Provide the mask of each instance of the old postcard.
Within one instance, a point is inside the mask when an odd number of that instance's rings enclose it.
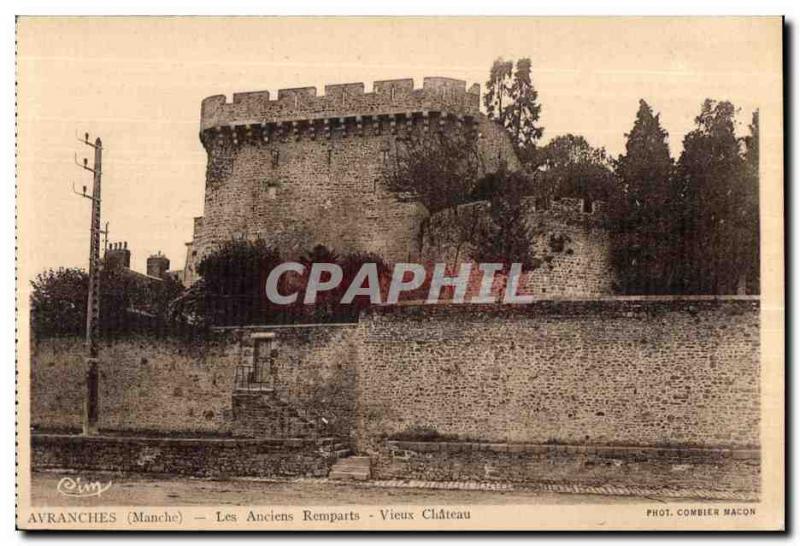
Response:
[[[17,23],[18,528],[34,530],[774,530],[784,528],[783,25],[781,18],[415,18],[19,17]]]

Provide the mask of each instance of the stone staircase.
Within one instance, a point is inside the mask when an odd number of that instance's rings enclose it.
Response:
[[[338,438],[334,438],[330,450],[332,456],[336,459],[342,459],[351,455],[352,451],[348,445],[345,442]]]
[[[275,391],[267,390],[254,391],[248,390],[238,390],[233,393],[232,400],[232,432],[234,436],[248,437],[299,438],[314,436],[327,436],[327,428],[324,420],[310,416],[276,395]]]
[[[370,479],[371,475],[371,462],[369,457],[365,456],[351,456],[338,460],[332,467],[328,477],[335,480],[355,480],[364,481]]]
[[[313,439],[318,447],[319,454],[335,466],[345,460],[350,461],[343,466],[340,475],[341,479],[368,479],[370,473],[369,458],[353,457],[346,459],[352,453],[347,439],[334,436],[324,418],[299,408],[279,396],[271,386],[247,385],[249,386],[235,388],[232,394],[231,421],[231,431],[234,437],[274,439],[289,439],[289,441],[301,441],[305,439]],[[359,459],[367,459],[365,471]]]

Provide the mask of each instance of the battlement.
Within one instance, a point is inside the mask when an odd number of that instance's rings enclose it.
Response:
[[[548,211],[555,215],[562,215],[572,217],[583,217],[587,215],[604,216],[606,205],[604,201],[588,201],[582,198],[563,197],[551,200],[542,200],[531,197],[526,199],[526,203],[533,211],[538,212]]]
[[[532,197],[524,197],[523,204],[531,221],[542,220],[551,220],[565,224],[582,224],[602,226],[607,217],[606,210],[606,202],[598,200],[589,202],[581,198],[563,197],[550,200],[542,200]],[[476,201],[459,205],[460,210],[469,210],[475,212],[486,212],[490,206],[489,201]],[[442,211],[438,215],[448,215],[450,211]]]
[[[294,124],[300,122],[325,124],[325,120],[335,120],[338,124],[349,118],[374,120],[400,115],[410,118],[417,114],[422,117],[432,114],[459,119],[471,119],[479,116],[480,88],[476,83],[467,90],[466,81],[441,77],[425,77],[421,89],[415,89],[413,79],[382,80],[373,82],[373,92],[365,92],[365,83],[350,83],[325,85],[324,95],[318,96],[316,87],[280,89],[275,100],[271,99],[269,91],[234,93],[230,103],[224,95],[216,95],[203,99],[201,107],[201,131],[228,129],[238,127],[263,127],[267,125]]]

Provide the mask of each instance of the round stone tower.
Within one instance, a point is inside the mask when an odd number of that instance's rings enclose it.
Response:
[[[374,81],[372,92],[366,94],[364,83],[326,85],[323,97],[312,87],[278,90],[277,100],[271,100],[269,91],[235,93],[230,103],[221,94],[202,101],[200,138],[208,154],[204,214],[195,224],[192,252],[195,263],[212,247],[232,238],[262,238],[291,258],[321,243],[340,253],[363,251],[376,252],[390,262],[414,259],[419,253],[418,229],[427,212],[417,203],[398,200],[396,195],[386,189],[383,179],[386,165],[393,159],[396,139],[412,131],[467,131],[478,137],[486,171],[502,161],[517,166],[513,150],[502,130],[479,113],[480,91],[477,84],[467,89],[465,81],[438,77],[425,78],[421,89],[415,89],[413,79]]]

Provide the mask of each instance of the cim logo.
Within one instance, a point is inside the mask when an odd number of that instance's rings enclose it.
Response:
[[[111,487],[112,483],[111,480],[104,484],[99,481],[83,482],[80,477],[74,478],[68,477],[64,477],[57,483],[57,491],[64,496],[77,497],[84,497],[99,496]]]

